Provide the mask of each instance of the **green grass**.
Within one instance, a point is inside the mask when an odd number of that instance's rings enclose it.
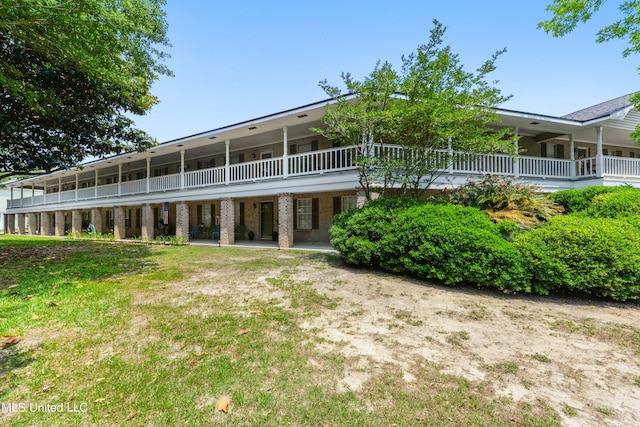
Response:
[[[407,384],[397,366],[384,365],[372,372],[360,390],[337,393],[337,384],[353,361],[339,354],[317,350],[322,340],[302,324],[328,310],[335,310],[339,301],[318,292],[311,281],[295,278],[301,265],[323,267],[332,262],[328,257],[293,252],[259,251],[181,246],[163,246],[0,236],[0,334],[20,335],[24,340],[16,346],[0,352],[0,401],[81,405],[87,412],[49,413],[29,412],[0,415],[1,425],[24,426],[162,425],[181,426],[223,425],[228,426],[354,426],[423,425],[558,426],[558,415],[543,405],[522,405],[492,397],[491,390],[457,377],[443,374],[437,366],[419,360],[407,368],[417,380]],[[216,411],[216,403],[223,395],[232,401],[229,414]],[[463,331],[449,335],[453,344],[459,345],[469,336]],[[246,289],[269,287],[274,293],[253,294]],[[401,312],[401,320],[412,320]]]

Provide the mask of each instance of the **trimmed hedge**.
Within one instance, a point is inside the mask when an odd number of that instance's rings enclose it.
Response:
[[[525,277],[520,254],[502,237],[500,228],[489,220],[485,213],[475,208],[452,205],[425,205],[409,208],[400,213],[394,223],[394,232],[384,235],[380,241],[381,267],[389,271],[400,273],[406,273],[425,279],[436,279],[450,285],[461,283],[467,283],[485,286],[519,288]]]
[[[608,193],[624,191],[640,191],[633,188],[625,186],[612,187],[600,186],[592,186],[582,189],[574,189],[564,190],[553,193],[548,196],[550,200],[563,206],[566,214],[584,211],[590,207],[594,198],[599,195]]]
[[[525,259],[531,286],[528,291],[544,294],[555,291],[577,291],[622,301],[629,299],[636,300],[640,298],[640,231],[629,226],[629,222],[623,220],[606,218],[589,218],[581,216],[569,215],[556,218],[536,229],[518,236],[513,241],[514,246],[519,249]]]
[[[624,187],[624,190],[619,190],[615,192],[611,192],[598,195],[593,198],[589,207],[584,212],[588,217],[599,218],[622,218],[636,216],[640,215],[640,191],[632,188]]]

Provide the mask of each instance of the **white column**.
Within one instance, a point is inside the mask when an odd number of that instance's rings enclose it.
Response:
[[[118,197],[122,196],[121,195],[121,191],[122,175],[122,164],[119,164],[118,167]]]
[[[288,127],[284,125],[283,130],[283,155],[282,159],[283,163],[283,168],[282,170],[283,178],[287,178],[289,169],[288,166]]]
[[[514,145],[514,151],[515,159],[513,167],[514,165],[514,175],[517,179],[518,178],[520,174],[520,168],[519,147],[519,143],[518,138],[519,128],[517,127],[515,128]]]
[[[226,185],[230,183],[230,140],[225,140],[225,183]]]
[[[575,147],[574,134],[572,133],[569,140],[570,142],[570,177],[572,180],[575,179],[576,174],[575,153]]]
[[[20,206],[23,207],[24,201],[23,193],[24,193],[23,189],[23,185],[21,185],[20,188]]]
[[[181,148],[180,153],[180,181],[180,188],[184,190],[185,178],[184,172],[185,170],[185,165],[184,161],[185,155],[185,150]]]
[[[32,183],[31,188],[31,206],[33,206],[35,201],[35,187],[34,183]]]
[[[75,178],[75,201],[79,200],[78,199],[78,193],[79,179],[79,175],[80,174],[76,173]]]
[[[97,199],[98,197],[98,186],[99,174],[98,169],[95,170],[94,191],[94,198]]]
[[[61,184],[61,177],[59,177],[58,180],[58,202],[62,201],[61,200],[62,185]]]
[[[597,129],[597,143],[596,166],[596,177],[600,179],[603,175],[603,165],[604,161],[603,152],[603,127],[599,126]]]
[[[449,174],[453,174],[453,154],[452,143],[452,139],[449,137],[447,141],[447,151],[449,159],[448,160],[448,172]]]
[[[150,168],[151,158],[149,157],[147,157],[146,162],[146,193],[149,193],[150,191]]]

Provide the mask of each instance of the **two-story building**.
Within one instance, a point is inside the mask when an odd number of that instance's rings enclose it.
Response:
[[[59,171],[8,183],[11,194],[6,213],[6,233],[64,236],[67,231],[80,231],[92,223],[98,233],[113,232],[116,239],[135,237],[150,239],[163,233],[219,241],[223,246],[248,238],[276,240],[282,248],[291,247],[297,242],[328,242],[333,214],[364,204],[353,148],[337,146],[309,128],[322,126],[321,118],[328,100],[163,143],[146,152],[125,154],[87,163],[76,169]],[[454,163],[438,177],[432,188],[451,187],[483,174],[496,174],[517,177],[550,191],[594,185],[631,185],[640,187],[640,148],[629,137],[640,121],[640,117],[627,95],[560,117],[497,108],[503,126],[511,128],[515,134],[513,154],[497,154],[474,156],[454,152]]]

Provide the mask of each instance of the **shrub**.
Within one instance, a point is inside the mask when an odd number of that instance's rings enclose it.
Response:
[[[627,221],[605,218],[591,218],[580,216],[568,215],[555,218],[545,225],[516,237],[513,243],[521,252],[531,280],[531,291],[544,294],[554,291],[578,291],[623,301],[629,299],[640,299],[640,232],[635,228],[629,227]]]
[[[393,232],[385,234],[380,241],[380,266],[389,271],[400,273],[407,273],[426,279],[438,279],[446,284],[469,283],[486,286],[506,287],[519,289],[524,277],[524,271],[518,251],[502,238],[500,228],[490,221],[486,214],[478,209],[453,205],[423,205],[409,208],[401,212],[393,223]]]
[[[478,208],[486,211],[489,216],[496,222],[508,221],[515,222],[523,229],[535,228],[540,221],[545,221],[563,212],[563,208],[551,201],[535,186],[524,184],[512,178],[489,175],[485,175],[482,179],[475,181],[469,181],[464,185],[451,189],[445,189],[442,194],[434,198],[438,201],[445,201],[449,203]]]
[[[591,186],[583,189],[572,189],[559,191],[549,195],[549,199],[564,207],[565,213],[572,213],[584,211],[590,207],[593,199],[600,194],[630,190],[633,188],[626,186],[611,187],[599,186]]]
[[[379,267],[379,242],[382,236],[393,232],[392,223],[398,213],[408,207],[425,203],[410,198],[402,197],[389,197],[370,201],[364,208],[348,211],[334,216],[334,223],[330,230],[332,246],[338,251],[345,262],[357,266]]]
[[[593,198],[589,207],[584,211],[587,216],[601,218],[621,218],[640,215],[640,190],[629,187],[620,187],[622,190],[600,194]]]

